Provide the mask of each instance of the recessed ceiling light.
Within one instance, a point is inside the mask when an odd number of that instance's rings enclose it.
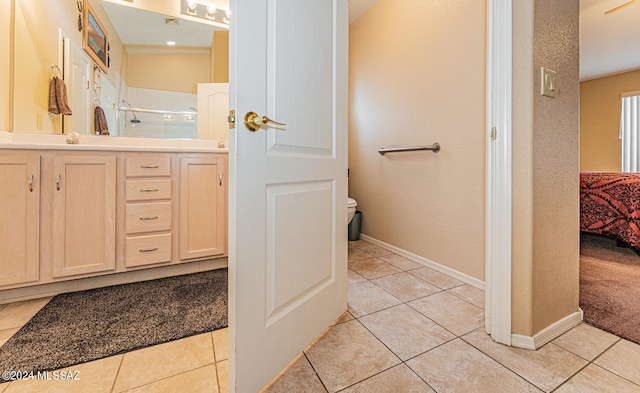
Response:
[[[174,41],[167,41],[167,42],[166,44],[170,46],[172,46],[176,45],[176,42]]]

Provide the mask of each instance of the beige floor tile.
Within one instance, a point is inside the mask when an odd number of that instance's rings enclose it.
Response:
[[[411,274],[419,278],[444,290],[452,288],[458,286],[465,284],[464,283],[447,275],[426,267],[423,268],[407,271]]]
[[[30,381],[17,381],[11,382],[4,393],[40,393],[44,392],[51,393],[83,393],[88,392],[95,393],[110,392],[117,374],[124,354],[115,356],[69,367],[61,370],[64,372],[57,374],[59,379],[62,376],[67,377],[71,377],[66,380],[55,379],[56,377],[53,371],[48,373],[48,380],[39,380],[35,379]]]
[[[376,257],[393,254],[394,253],[390,251],[371,243],[364,241],[359,241],[355,243],[355,247],[356,247]]]
[[[350,269],[348,269],[348,284],[352,284],[364,281],[368,280],[367,279],[354,271]]]
[[[368,281],[348,285],[348,310],[356,318],[402,303],[400,300],[392,296],[376,285]]]
[[[271,384],[261,391],[265,393],[289,393],[293,392],[318,393],[326,393],[326,390],[305,355],[301,354],[297,358],[290,366],[290,367],[278,376]]]
[[[404,272],[387,276],[372,280],[372,282],[402,301],[407,302],[442,291],[441,289],[426,282],[412,275]]]
[[[582,323],[561,336],[554,340],[553,343],[587,360],[591,361],[617,341],[619,337],[586,324]]]
[[[9,304],[0,311],[0,330],[5,330],[13,328],[20,328],[25,324],[43,307],[50,301],[51,297],[43,298],[19,302]]]
[[[424,267],[424,265],[414,261],[408,259],[402,256],[395,254],[388,254],[390,255],[385,255],[378,257],[382,260],[390,264],[403,271],[405,271]]]
[[[406,364],[438,392],[463,392],[486,393],[502,392],[509,393],[540,392],[536,388],[520,377],[476,349],[459,339],[456,339],[408,361]]]
[[[401,272],[401,270],[377,258],[372,258],[370,259],[361,260],[349,263],[349,268],[357,273],[362,276],[368,279],[373,279]]]
[[[165,378],[179,374],[214,363],[213,346],[210,333],[206,333],[163,344],[158,345],[124,354],[123,360],[114,388],[114,392],[120,392],[140,386]]]
[[[316,343],[306,350],[306,354],[311,364],[318,374],[325,387],[332,393],[352,385],[400,363],[399,359],[356,320],[331,327]]]
[[[216,364],[218,378],[219,388],[220,393],[228,393],[228,361],[223,361]]]
[[[215,361],[217,362],[228,359],[228,327],[223,329],[216,330],[212,332],[213,342],[215,354]]]
[[[429,386],[404,364],[401,364],[374,376],[349,388],[342,391],[342,393],[394,393],[398,392],[427,393],[434,392]]]
[[[596,359],[594,363],[637,384],[640,384],[640,345],[631,342],[626,340],[621,340],[612,347],[597,359]]]
[[[360,260],[373,258],[374,256],[358,248],[354,248],[349,250],[348,257],[348,262],[352,262]]]
[[[484,325],[484,310],[446,292],[442,292],[433,295],[418,299],[409,303],[410,306],[458,336],[462,335],[478,328]]]
[[[3,330],[0,331],[0,346],[4,345],[18,330],[19,332],[19,328],[15,328]]]
[[[8,383],[3,383],[5,384],[0,384],[0,393],[3,393],[8,386]]]
[[[354,319],[353,315],[352,315],[347,311],[345,311],[340,318],[339,318],[332,324],[335,325],[349,321]]]
[[[595,365],[590,364],[558,389],[554,392],[561,393],[605,392],[628,393],[635,393],[640,392],[640,386],[626,380]]]
[[[551,391],[569,378],[588,363],[585,360],[555,345],[550,343],[535,351],[505,346],[494,342],[482,329],[478,329],[462,338],[467,342],[516,373],[535,385],[545,391]]]
[[[126,393],[171,393],[175,392],[186,393],[219,393],[215,365],[211,364],[200,368],[170,377],[126,391]]]
[[[447,291],[447,292],[479,307],[483,309],[485,308],[485,290],[479,289],[465,283],[464,285],[453,288]]]
[[[455,338],[455,336],[420,313],[405,304],[397,306],[359,318],[360,322],[400,358],[404,361],[418,355]]]

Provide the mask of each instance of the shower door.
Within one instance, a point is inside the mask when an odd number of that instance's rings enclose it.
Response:
[[[267,383],[313,340],[347,309],[347,87],[348,0],[231,0],[230,63],[230,108],[236,111],[235,128],[230,131],[230,201],[229,255],[230,291],[229,386],[237,392],[256,392]]]

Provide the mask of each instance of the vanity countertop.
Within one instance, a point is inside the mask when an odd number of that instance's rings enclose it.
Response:
[[[176,152],[228,153],[228,148],[218,148],[218,142],[213,140],[175,139],[141,138],[83,135],[79,136],[79,144],[68,144],[67,139],[70,135],[13,133],[0,131],[0,149],[29,149],[52,150],[64,150],[68,151],[77,150],[122,151]]]

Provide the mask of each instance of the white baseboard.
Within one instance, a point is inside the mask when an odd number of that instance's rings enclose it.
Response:
[[[515,334],[511,334],[511,344],[512,346],[526,349],[535,350],[541,347],[545,344],[565,333],[582,322],[583,318],[583,310],[579,308],[577,311],[555,322],[532,336],[527,336]]]
[[[366,235],[360,234],[361,239],[379,246],[420,264],[442,273],[448,275],[476,288],[484,290],[485,286],[485,282],[445,266],[437,263],[425,258],[381,241]]]

